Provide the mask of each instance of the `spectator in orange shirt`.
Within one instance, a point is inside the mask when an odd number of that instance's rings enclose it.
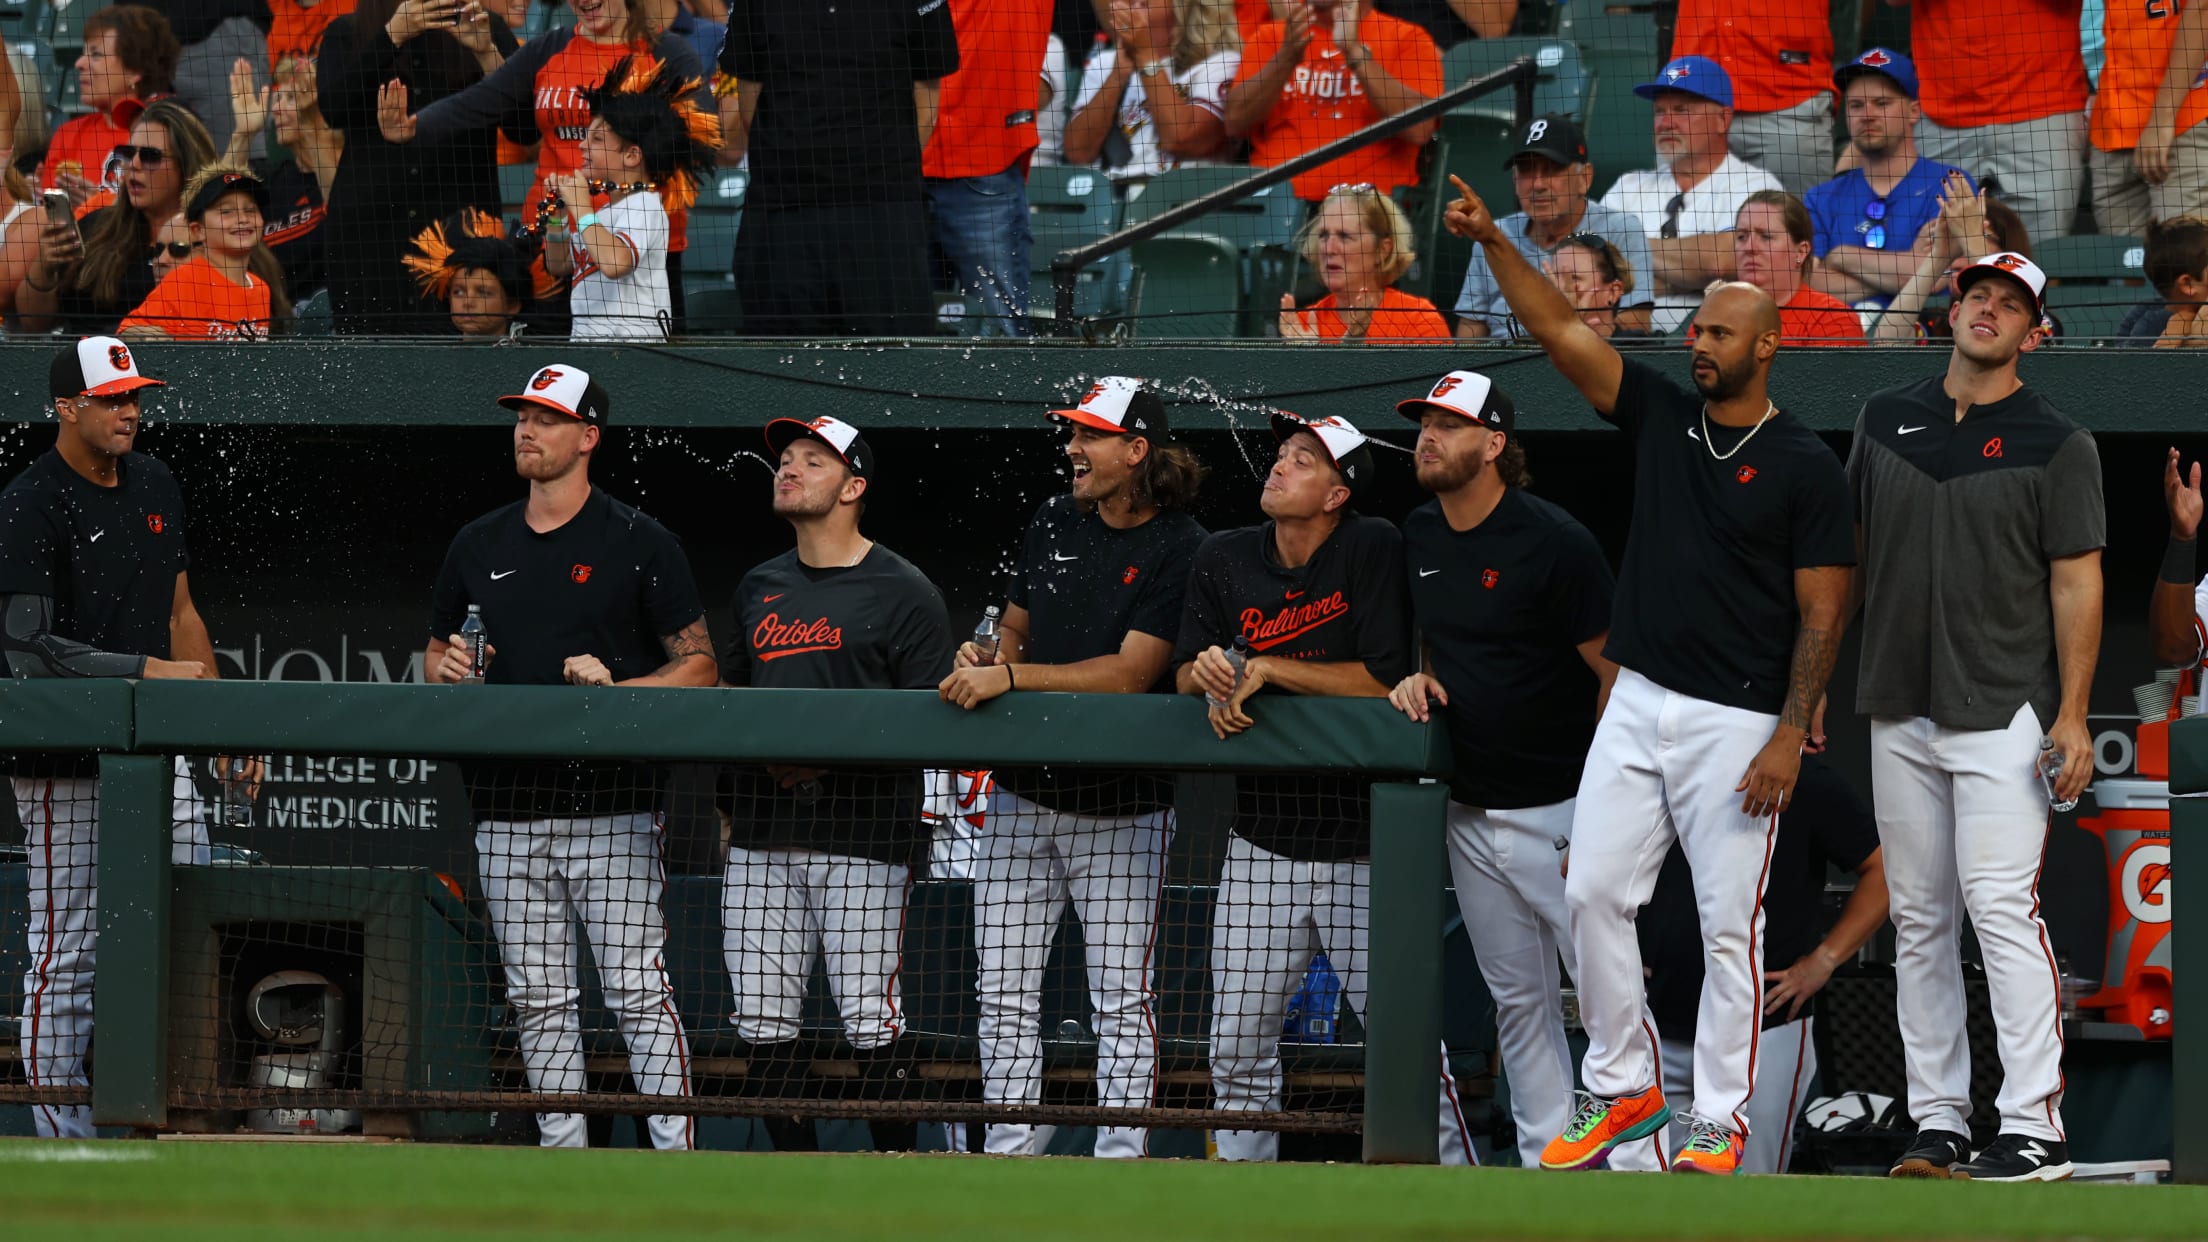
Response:
[[[2081,47],[2080,0],[2010,0],[1996,5],[1974,0],[1886,0],[1911,9],[1911,53],[1921,69],[1917,145],[1923,157],[1963,169],[2018,212],[2031,235],[2042,239],[2069,235],[2085,172],[2087,81]],[[2128,4],[2143,8],[2169,0],[2110,0],[2110,8]]]
[[[1225,129],[1230,137],[1250,140],[1252,165],[1273,166],[1438,96],[1444,87],[1440,53],[1432,38],[1416,25],[1366,10],[1369,0],[1276,0],[1277,19],[1260,27],[1246,41],[1237,79],[1226,98]],[[1418,180],[1418,156],[1438,125],[1430,121],[1293,178],[1294,194],[1308,201],[1320,201],[1332,185],[1369,182],[1383,194]]]
[[[131,126],[147,103],[172,91],[180,47],[164,15],[143,5],[116,5],[95,12],[86,20],[84,50],[75,63],[81,101],[94,111],[64,123],[55,132],[42,165],[40,187],[65,189],[80,209],[103,184],[109,152],[127,142]]]
[[[1859,345],[1866,342],[1860,317],[1845,302],[1809,287],[1807,280],[1814,267],[1814,227],[1802,200],[1784,191],[1765,190],[1752,193],[1737,210],[1734,234],[1735,265],[1738,279],[1766,292],[1779,307],[1783,340],[1798,345]]]
[[[1733,85],[1735,114],[1728,138],[1733,155],[1776,176],[1784,188],[1798,195],[1833,175],[1833,46],[1829,0],[1680,0],[1671,51],[1674,58],[1692,55],[1711,58],[1725,69]]]
[[[271,71],[278,69],[286,59],[295,58],[311,61],[319,52],[323,32],[332,21],[353,11],[358,0],[265,0],[272,18],[267,34],[268,60]]]
[[[1307,312],[1297,313],[1293,294],[1283,294],[1279,324],[1281,338],[1296,342],[1449,340],[1451,332],[1433,303],[1392,287],[1416,259],[1410,223],[1397,204],[1369,184],[1333,188],[1296,241],[1305,264],[1318,273],[1328,293]]]
[[[2130,236],[2146,236],[2151,223],[2208,210],[2208,126],[2208,83],[2203,82],[2200,67],[2208,61],[2208,4],[2194,3],[2180,11],[2172,4],[2116,3],[2105,8],[2104,25],[2107,53],[2090,117],[2092,208],[2100,232]]]
[[[1023,337],[1029,334],[1027,319],[1032,239],[1026,193],[1028,162],[1037,145],[1037,81],[1043,69],[1051,18],[1049,0],[949,0],[961,58],[959,70],[941,79],[935,125],[922,154],[923,186],[930,232],[968,298],[967,315],[960,325],[969,335]]]
[[[124,337],[251,340],[265,339],[278,322],[288,321],[291,309],[282,289],[280,269],[262,242],[262,227],[268,199],[267,187],[242,166],[217,163],[204,167],[185,187],[185,212],[198,253],[169,272],[136,310],[123,320],[118,334]]]

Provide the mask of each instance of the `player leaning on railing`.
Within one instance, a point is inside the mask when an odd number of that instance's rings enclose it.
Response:
[[[1171,779],[1147,773],[999,768],[975,889],[984,1097],[991,1104],[1038,1104],[1041,1097],[1040,1005],[1045,958],[1069,897],[1082,923],[1098,1041],[1097,1090],[1103,1107],[1148,1108],[1154,1101],[1157,1062],[1151,979],[1156,909],[1173,822]],[[1013,689],[1145,694],[1160,686],[1168,671],[1192,555],[1205,531],[1189,514],[1204,472],[1190,450],[1169,440],[1164,402],[1134,379],[1107,376],[1091,387],[1075,408],[1051,412],[1070,426],[1066,448],[1073,490],[1044,502],[1027,531],[1008,599],[999,654],[992,660],[969,643],[959,648],[956,670],[940,685],[943,698],[969,709]],[[993,1154],[1041,1154],[1049,1139],[1046,1127],[991,1125],[986,1148]],[[1130,1157],[1145,1154],[1147,1129],[1106,1126],[1098,1131],[1097,1156]]]
[[[659,522],[591,486],[588,471],[611,409],[608,394],[582,369],[557,364],[538,369],[522,392],[499,401],[513,411],[515,472],[529,482],[528,496],[466,525],[451,544],[434,593],[425,670],[431,682],[598,686],[711,686],[715,667],[702,606],[682,546]],[[624,1035],[637,1088],[643,1095],[689,1096],[689,1052],[664,965],[662,772],[651,764],[546,760],[467,764],[464,775],[473,811],[484,896],[497,933],[528,1083],[539,1094],[580,1094],[586,1087],[572,922],[583,921],[606,996]],[[539,1113],[543,1146],[587,1146],[584,1119],[577,1113]],[[647,1121],[656,1148],[689,1149],[694,1139],[688,1116],[662,1114]],[[495,643],[477,669],[460,630],[472,608]]]
[[[912,1099],[902,1000],[902,936],[912,873],[928,846],[919,768],[882,772],[776,765],[730,768],[723,803],[729,818],[729,853],[721,906],[725,960],[733,990],[737,1031],[749,1043],[749,1078],[761,1098],[785,1101],[803,1097],[810,1057],[798,1040],[816,951],[822,956],[867,1099]],[[852,425],[824,416],[807,422],[778,418],[765,431],[777,459],[772,509],[796,530],[797,547],[752,569],[737,586],[733,630],[722,645],[721,679],[727,685],[785,688],[926,690],[950,671],[954,642],[941,594],[916,567],[858,530],[877,457]],[[813,1124],[786,1106],[765,1120],[776,1150],[818,1150]],[[914,1147],[914,1121],[873,1119],[872,1138],[881,1151]]]
[[[4,611],[7,672],[16,678],[215,678],[212,642],[188,590],[184,503],[167,465],[133,449],[140,423],[139,390],[163,382],[141,376],[129,348],[112,337],[89,337],[61,350],[50,367],[50,396],[60,427],[54,450],[37,459],[0,491],[0,611]],[[85,1056],[91,1035],[97,921],[98,781],[95,755],[8,755],[28,855],[29,969],[25,978],[20,1049],[28,1086],[85,1088]],[[91,1137],[91,1110],[86,1104],[39,1104],[32,1109],[40,1136]],[[204,828],[186,806],[175,815],[179,862],[206,846]],[[259,762],[244,763],[245,778],[258,783]]]

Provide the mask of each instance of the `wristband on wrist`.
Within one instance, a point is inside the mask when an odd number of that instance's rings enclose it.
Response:
[[[2192,539],[2179,539],[2173,535],[2168,541],[2159,576],[2161,581],[2179,585],[2193,585],[2195,578],[2197,540]]]
[[[1008,663],[1003,666],[1007,673],[1007,691],[1009,692],[1016,689],[1016,681],[1012,665]]]
[[[585,214],[576,221],[576,231],[578,235],[598,223],[598,215],[594,212]]]

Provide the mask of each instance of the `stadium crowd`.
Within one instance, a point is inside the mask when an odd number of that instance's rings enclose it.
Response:
[[[74,0],[51,25],[82,42],[73,63],[38,63],[42,42],[11,45],[0,115],[14,142],[0,228],[0,304],[11,330],[252,337],[293,330],[489,337],[511,332],[653,339],[722,323],[720,308],[690,323],[692,290],[733,292],[746,335],[937,334],[937,289],[959,289],[962,332],[1019,336],[1031,331],[1031,169],[1092,167],[1130,209],[1159,175],[1188,167],[1277,165],[1442,93],[1445,52],[1555,18],[1544,0],[878,0],[833,6],[723,0],[574,0],[556,11],[521,0],[185,0],[100,7]],[[1681,0],[1665,64],[1646,81],[1602,83],[1651,101],[1653,125],[1629,145],[1590,147],[1586,116],[1547,113],[1517,132],[1504,161],[1519,210],[1501,221],[1519,249],[1625,338],[1681,333],[1710,283],[1742,277],[1775,294],[1795,340],[1833,345],[1936,337],[1950,267],[2085,232],[2139,240],[2156,295],[2118,330],[2124,338],[2193,344],[2208,188],[2208,16],[2178,5],[1910,0],[1904,50],[1876,45],[1838,64],[1829,0]],[[1294,341],[1516,336],[1484,260],[1398,288],[1432,238],[1405,224],[1405,205],[1447,193],[1431,120],[1295,176],[1289,191],[1307,207],[1297,284],[1272,331]],[[630,123],[591,160],[592,95],[624,57],[719,126],[692,125],[689,146]],[[726,169],[742,221],[705,270],[688,263],[693,199]],[[195,203],[195,178],[219,165],[239,204]],[[1387,200],[1326,222],[1328,200],[1345,193]],[[1122,254],[1104,276],[1122,300],[1132,275]],[[222,235],[243,239],[257,214],[262,242],[241,257]]]

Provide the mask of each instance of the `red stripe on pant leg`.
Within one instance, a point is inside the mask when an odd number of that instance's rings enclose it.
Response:
[[[888,1023],[893,1041],[903,1035],[899,1020],[898,989],[897,985],[902,971],[902,939],[909,913],[909,896],[912,883],[911,869],[907,868],[908,873],[901,892],[895,940],[896,962],[886,984],[884,997],[890,1016]]]
[[[671,999],[673,989],[665,968],[663,952],[654,956],[653,967],[660,981],[660,1007],[673,1024],[677,1034],[676,1045],[682,1080],[681,1098],[690,1098],[692,1094],[686,1030]],[[653,868],[659,894],[657,906],[664,935],[668,924],[664,908],[667,879],[663,861],[664,817],[660,813],[653,816],[654,836]],[[684,1150],[695,1150],[695,1117],[684,1114]]]
[[[1795,1128],[1794,1123],[1801,1101],[1802,1075],[1803,1067],[1810,1042],[1808,1020],[1804,1018],[1800,1036],[1792,1084],[1790,1088],[1784,1130],[1780,1139],[1781,1147],[1779,1159],[1775,1172],[1785,1174],[1790,1163],[1791,1143]]]
[[[1160,1050],[1153,1012],[1151,966],[1159,924],[1166,856],[1170,834],[1161,824],[1155,860],[1156,881],[1153,892],[1153,901],[1140,973],[1141,1016],[1151,1047],[1152,1063],[1148,1096],[1143,1107],[1154,1107],[1157,1099]],[[1149,1130],[1144,1128],[1143,1155],[1148,1156]],[[1172,812],[1166,812],[1166,822],[1172,822]]]
[[[1441,1055],[1441,1079],[1449,1099],[1452,1114],[1455,1119],[1457,1138],[1464,1151],[1468,1164],[1475,1167],[1480,1165],[1469,1139],[1468,1127],[1463,1117],[1461,1105],[1453,1076],[1448,1069],[1446,1050]]]
[[[41,801],[45,831],[40,846],[45,862],[46,882],[44,888],[46,940],[33,970],[38,979],[31,998],[28,1047],[24,1062],[27,1084],[34,1087],[46,1086],[40,1076],[38,1047],[43,1015],[43,1000],[51,982],[51,970],[57,938],[54,919],[54,896],[55,878],[52,861],[53,809],[53,781],[50,777],[44,784]],[[61,1126],[51,1105],[38,1105],[50,1127],[58,1136]]]
[[[1659,1095],[1663,1094],[1664,1075],[1662,1066],[1661,1041],[1645,1016],[1639,1024],[1650,1043],[1655,1085]],[[1665,1140],[1668,1135],[1668,1123],[1659,1127],[1651,1137],[1657,1154],[1660,1171],[1668,1166],[1669,1158],[1665,1152]],[[1645,1005],[1645,991],[1644,987],[1644,1009]]]
[[[2061,1058],[2066,1049],[2066,1038],[2061,1019],[2061,988],[2059,966],[2048,943],[2044,922],[2040,916],[2039,880],[2044,871],[2047,838],[2051,833],[2053,813],[2050,808],[2043,837],[2039,863],[2033,876],[2031,917],[2038,930],[2038,938],[2054,989],[2055,1030],[2058,1041],[2058,1097],[2066,1092],[2066,1077],[2061,1071]],[[2055,1131],[2058,1141],[2067,1141],[2064,1132],[2056,1119],[2054,1099],[2049,1099],[2045,1106],[2048,1123]]]
[[[1767,818],[1766,849],[1759,873],[1755,905],[1750,919],[1751,943],[1749,961],[1751,982],[1756,997],[1751,1010],[1751,1037],[1748,1058],[1748,1084],[1738,1109],[1732,1114],[1737,1134],[1746,1135],[1748,1130],[1743,1114],[1754,1093],[1762,1020],[1763,979],[1760,929],[1764,923],[1763,898],[1774,848],[1778,821],[1777,812]]]

